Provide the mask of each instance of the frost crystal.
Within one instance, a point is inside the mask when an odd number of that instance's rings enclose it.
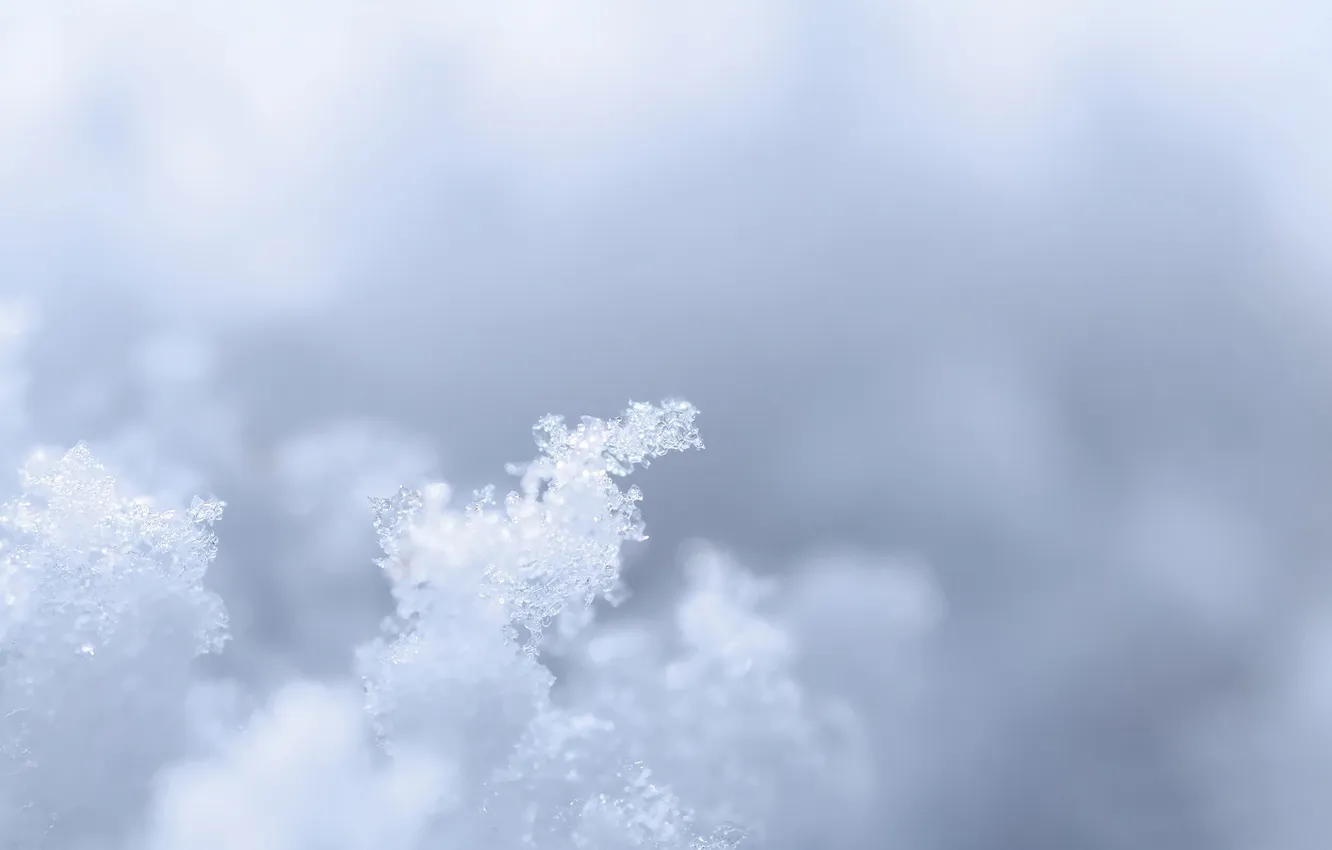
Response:
[[[385,640],[366,648],[360,656],[369,710],[389,751],[406,745],[454,761],[474,792],[456,810],[440,814],[436,837],[442,846],[630,848],[734,847],[728,829],[700,821],[669,786],[657,784],[647,766],[634,761],[614,724],[553,699],[553,677],[538,658],[544,631],[564,610],[584,611],[598,595],[612,597],[620,593],[621,544],[643,538],[638,489],[620,490],[615,479],[669,452],[701,447],[693,406],[679,401],[658,406],[634,404],[621,417],[607,421],[588,418],[572,429],[560,417],[545,417],[534,429],[541,456],[525,466],[510,466],[520,485],[498,505],[487,490],[462,510],[448,508],[449,491],[442,485],[375,501],[376,523],[386,556],[380,562],[392,580],[399,611]],[[567,639],[587,619],[582,616],[560,620]]]
[[[175,751],[193,658],[221,644],[227,619],[219,599],[201,586],[202,577],[215,552],[215,539],[206,526],[220,517],[222,503],[197,500],[186,515],[155,509],[147,500],[126,497],[82,444],[60,457],[35,452],[21,474],[23,494],[0,508],[0,807],[10,808],[11,835],[32,835],[32,843],[13,846],[48,846],[34,837],[45,833],[53,844],[106,828],[137,809],[135,798],[158,765]]]
[[[357,653],[365,710],[341,687],[291,685],[244,725],[231,702],[192,685],[192,662],[225,640],[226,613],[201,581],[217,547],[211,530],[226,506],[197,497],[182,511],[161,510],[152,499],[128,496],[82,444],[62,456],[35,453],[20,476],[23,494],[0,507],[0,847],[27,850],[124,847],[151,850],[246,847],[417,850],[451,847],[497,850],[733,850],[783,827],[783,807],[832,795],[827,714],[787,672],[793,649],[785,632],[762,615],[772,588],[713,551],[700,551],[687,564],[689,587],[671,627],[596,623],[594,600],[621,600],[621,546],[644,537],[637,488],[621,489],[619,478],[669,452],[701,447],[692,405],[671,401],[659,406],[636,404],[615,420],[584,419],[576,427],[547,416],[534,429],[540,456],[509,471],[519,478],[515,490],[499,500],[489,488],[457,508],[443,483],[374,500],[374,522],[397,607],[382,636]],[[337,507],[345,468],[327,473],[303,463],[292,492],[329,490]]]
[[[393,499],[374,499],[376,523],[387,557],[380,562],[393,578],[402,617],[417,615],[415,588],[428,581],[437,589],[470,583],[472,591],[489,600],[495,615],[526,629],[529,649],[536,646],[545,627],[573,600],[589,605],[596,597],[618,592],[621,543],[643,539],[638,488],[620,489],[614,480],[668,452],[703,447],[693,422],[697,412],[692,405],[676,401],[658,407],[634,403],[621,418],[604,421],[588,417],[571,430],[559,416],[544,417],[533,430],[543,455],[525,466],[511,465],[508,470],[521,479],[499,508],[485,491],[461,512],[447,509],[450,493],[443,484],[418,492],[405,490]],[[403,557],[403,547],[430,551],[430,558]]]

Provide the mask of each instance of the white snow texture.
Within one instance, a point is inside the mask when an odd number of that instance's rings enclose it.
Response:
[[[622,489],[618,480],[666,453],[702,447],[691,404],[670,400],[659,406],[636,403],[611,420],[543,418],[534,429],[540,456],[510,470],[519,485],[501,500],[488,488],[463,507],[452,507],[449,486],[438,482],[370,501],[384,556],[378,561],[397,606],[379,638],[356,651],[361,691],[348,681],[289,680],[263,699],[239,684],[200,673],[198,657],[224,651],[228,625],[221,598],[203,583],[218,546],[211,527],[222,518],[223,502],[195,497],[187,509],[170,509],[125,488],[82,443],[67,452],[33,451],[22,469],[17,493],[0,510],[0,842],[6,850],[409,850],[435,848],[726,848],[760,846],[796,802],[853,800],[869,781],[853,750],[856,720],[834,702],[806,694],[787,671],[794,652],[790,637],[761,611],[775,589],[706,546],[686,558],[687,585],[672,630],[652,620],[599,622],[593,606],[624,600],[621,546],[644,538],[637,487]],[[346,514],[324,491],[326,479],[366,481],[362,470],[318,470],[319,458],[344,458],[309,444],[291,487],[312,476],[335,526]]]

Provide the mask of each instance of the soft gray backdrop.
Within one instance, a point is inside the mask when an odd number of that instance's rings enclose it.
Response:
[[[871,722],[882,797],[876,828],[828,841],[927,850],[998,848],[1324,848],[1332,833],[1323,790],[1332,774],[1332,525],[1332,301],[1328,301],[1332,61],[1322,55],[1330,16],[1318,3],[904,2],[448,3],[121,3],[8,3],[0,14],[0,287],[41,316],[28,346],[30,439],[67,444],[86,437],[124,458],[165,457],[198,476],[160,486],[214,490],[231,502],[214,579],[238,632],[222,667],[257,683],[340,673],[387,605],[360,496],[318,510],[346,518],[317,530],[302,526],[300,498],[376,492],[433,471],[471,487],[530,454],[527,429],[541,412],[612,414],[628,399],[683,395],[702,408],[707,452],[664,462],[643,477],[651,542],[637,553],[632,580],[644,605],[672,590],[676,546],[698,536],[732,547],[756,571],[803,575],[791,615],[814,619],[805,648],[808,679],[853,696]],[[828,557],[887,562],[904,554],[928,562],[948,609],[929,636],[906,641],[851,587],[823,587],[810,577]]]

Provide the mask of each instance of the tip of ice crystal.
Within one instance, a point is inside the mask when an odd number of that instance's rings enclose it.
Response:
[[[192,501],[188,511],[188,515],[191,521],[200,524],[213,524],[221,519],[227,502],[214,499],[205,499],[195,496]]]

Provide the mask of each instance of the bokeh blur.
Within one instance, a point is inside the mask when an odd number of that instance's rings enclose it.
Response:
[[[757,572],[785,578],[779,614],[800,632],[803,679],[847,697],[869,722],[863,745],[876,769],[871,823],[849,824],[826,848],[1314,850],[1332,839],[1332,572],[1332,165],[1332,7],[1307,0],[1243,3],[1182,0],[752,0],[449,2],[46,0],[0,3],[0,292],[6,299],[3,437],[10,448],[83,441],[157,493],[214,493],[230,503],[210,581],[230,609],[234,638],[212,671],[264,690],[296,677],[341,677],[389,607],[365,499],[439,474],[465,488],[500,479],[503,463],[531,456],[530,425],[541,413],[611,415],[629,400],[684,396],[699,407],[706,448],[643,474],[649,541],[633,550],[630,606],[652,607],[679,589],[679,548],[697,537],[724,547]]]

